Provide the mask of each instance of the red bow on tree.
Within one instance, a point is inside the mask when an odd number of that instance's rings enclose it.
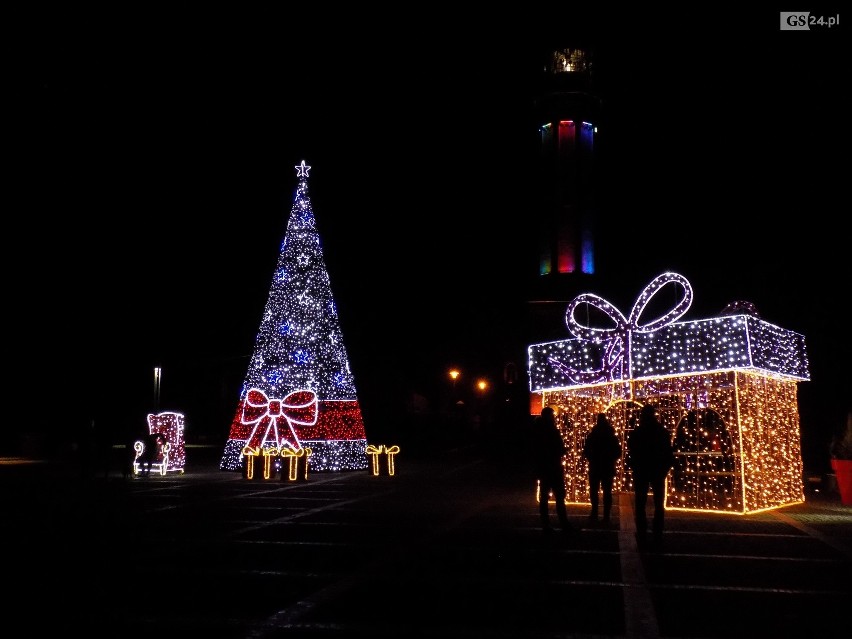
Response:
[[[310,426],[316,424],[318,417],[318,402],[316,393],[308,390],[294,391],[282,399],[270,399],[261,389],[253,388],[247,392],[241,419],[242,423],[255,426],[246,441],[246,446],[255,449],[264,448],[267,442],[272,442],[277,449],[286,444],[295,451],[301,450],[301,444],[293,425]],[[283,419],[288,424],[285,432],[279,434],[278,421]]]

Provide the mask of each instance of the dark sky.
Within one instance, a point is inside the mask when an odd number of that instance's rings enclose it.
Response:
[[[302,9],[287,15],[52,15],[9,20],[7,95],[7,280],[11,284],[12,348],[22,374],[17,394],[41,387],[81,415],[109,403],[134,407],[150,399],[153,365],[164,365],[164,396],[211,392],[224,407],[236,406],[239,381],[222,383],[208,372],[226,366],[240,379],[251,350],[296,187],[294,166],[304,158],[311,167],[310,192],[357,382],[377,397],[386,380],[440,376],[444,361],[475,359],[513,330],[513,315],[503,307],[519,281],[528,196],[531,87],[541,47],[578,43],[593,49],[605,110],[600,136],[606,176],[599,206],[605,231],[598,235],[600,264],[614,285],[597,293],[627,311],[643,286],[665,269],[680,272],[694,284],[695,304],[685,319],[709,316],[738,298],[754,302],[764,319],[807,336],[813,381],[800,384],[803,427],[822,436],[842,420],[850,400],[848,327],[849,245],[840,190],[848,143],[844,26],[781,33],[778,10],[684,11],[666,18],[654,12],[600,16],[567,3],[530,19],[509,14],[463,18],[439,11],[415,20],[362,10],[330,20]]]

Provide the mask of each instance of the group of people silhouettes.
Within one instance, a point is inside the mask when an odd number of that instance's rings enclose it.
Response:
[[[653,513],[651,530],[653,546],[658,548],[662,542],[664,523],[665,480],[675,461],[672,443],[668,432],[661,422],[655,404],[645,404],[640,410],[638,422],[627,438],[625,463],[632,472],[634,493],[634,517],[637,545],[641,550],[648,546],[647,500],[650,491],[653,501]],[[547,405],[533,422],[531,439],[534,469],[539,489],[539,512],[542,529],[547,533],[552,532],[549,503],[552,496],[561,529],[566,535],[577,532],[567,516],[564,459],[566,448],[562,433],[557,423],[555,410]],[[595,424],[585,439],[582,452],[588,468],[589,498],[591,509],[588,519],[591,525],[610,526],[613,501],[613,489],[618,463],[622,456],[622,445],[611,422],[603,412],[595,415]]]

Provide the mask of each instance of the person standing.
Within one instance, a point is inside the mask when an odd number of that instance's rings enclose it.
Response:
[[[143,448],[142,453],[139,458],[139,468],[141,476],[146,477],[150,475],[152,464],[160,460],[161,448],[165,443],[165,437],[160,433],[149,433],[142,438]]]
[[[650,403],[641,408],[638,425],[628,437],[628,463],[633,472],[634,494],[635,499],[634,510],[637,542],[641,548],[645,548],[647,535],[647,521],[646,508],[649,489],[652,493],[654,506],[652,528],[654,546],[661,546],[664,523],[665,479],[669,471],[674,465],[674,452],[669,433],[659,420],[656,407]]]
[[[542,530],[546,533],[552,532],[549,513],[549,496],[552,492],[555,502],[555,509],[563,532],[567,534],[573,533],[574,529],[568,519],[565,501],[566,493],[564,478],[563,457],[565,453],[565,445],[556,422],[555,413],[553,407],[545,407],[534,421],[532,431],[532,450],[534,471],[539,484],[539,511]]]
[[[588,474],[591,508],[589,519],[590,523],[597,524],[599,508],[599,492],[603,497],[603,517],[602,522],[605,526],[609,526],[613,499],[612,492],[617,462],[621,455],[621,445],[614,428],[604,413],[597,413],[595,424],[584,442],[583,456],[588,462]]]

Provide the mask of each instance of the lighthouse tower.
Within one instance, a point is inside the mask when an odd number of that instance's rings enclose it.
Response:
[[[530,264],[531,276],[529,303],[529,325],[536,328],[535,340],[564,337],[564,311],[569,301],[580,292],[593,288],[596,270],[597,192],[599,178],[596,155],[601,113],[601,99],[595,94],[593,53],[589,50],[576,48],[552,48],[543,53],[534,100],[533,116],[536,128],[533,199],[535,260]]]

